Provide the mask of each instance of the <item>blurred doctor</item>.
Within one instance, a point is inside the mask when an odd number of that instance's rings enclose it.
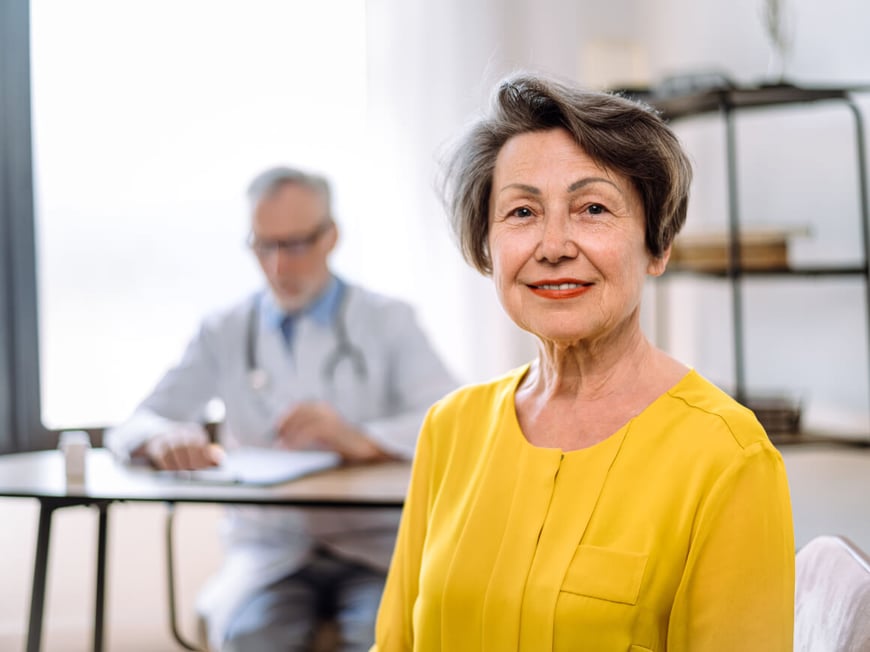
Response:
[[[330,191],[325,178],[290,168],[274,168],[261,173],[250,185],[251,225],[249,243],[269,286],[233,307],[205,319],[177,366],[170,370],[128,420],[107,433],[107,446],[123,457],[141,457],[162,469],[193,469],[217,464],[220,455],[199,423],[208,403],[218,397],[226,407],[218,438],[223,447],[254,446],[333,450],[352,463],[412,457],[418,431],[428,406],[457,385],[419,326],[409,305],[348,283],[331,272],[328,261],[339,234],[330,209]],[[333,615],[341,630],[342,650],[365,650],[372,644],[376,612],[400,516],[394,511],[307,511],[284,508],[235,507],[228,509],[224,532],[225,562],[198,598],[198,608],[206,623],[212,649],[253,651],[304,650],[323,612]]]

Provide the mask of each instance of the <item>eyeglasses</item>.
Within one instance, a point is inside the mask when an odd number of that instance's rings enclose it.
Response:
[[[317,242],[334,224],[331,220],[327,219],[308,235],[303,237],[286,239],[271,239],[259,238],[251,232],[246,243],[258,257],[268,257],[281,250],[291,256],[300,256],[308,253]]]

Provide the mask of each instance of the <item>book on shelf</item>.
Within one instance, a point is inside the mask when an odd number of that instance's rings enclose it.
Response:
[[[731,253],[731,234],[726,231],[697,231],[681,233],[675,240],[669,264],[672,269],[715,273],[728,271],[730,267]],[[807,229],[757,228],[746,228],[739,231],[739,267],[744,270],[785,270],[789,268],[788,244],[791,237],[797,235],[807,235]]]

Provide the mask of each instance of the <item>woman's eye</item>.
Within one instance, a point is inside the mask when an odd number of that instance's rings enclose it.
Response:
[[[587,209],[590,214],[595,215],[600,215],[606,212],[606,208],[600,204],[590,204]]]
[[[513,210],[510,214],[512,216],[524,218],[529,217],[533,214],[530,209],[526,207],[521,207]]]

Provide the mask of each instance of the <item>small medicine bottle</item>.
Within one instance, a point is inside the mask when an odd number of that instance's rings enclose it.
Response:
[[[84,431],[65,431],[60,434],[58,447],[64,454],[66,478],[68,484],[83,484],[85,479],[87,453],[91,446],[89,435]]]

